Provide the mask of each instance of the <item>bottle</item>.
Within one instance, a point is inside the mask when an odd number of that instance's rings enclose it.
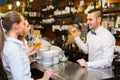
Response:
[[[103,6],[102,8],[103,3],[102,0],[99,0],[99,8],[101,8],[102,10]]]
[[[114,23],[115,25],[114,20],[114,16],[111,16],[109,24],[109,26],[111,29],[111,33],[113,33],[114,35],[115,31]]]

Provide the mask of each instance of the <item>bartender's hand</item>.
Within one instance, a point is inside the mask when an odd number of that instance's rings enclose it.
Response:
[[[74,37],[70,34],[68,34],[68,38],[67,41],[69,44],[74,42]]]
[[[54,73],[54,70],[53,69],[50,69],[46,70],[42,79],[39,80],[49,80],[51,76],[52,77]]]
[[[74,27],[70,30],[70,34],[71,33],[73,37],[75,37],[79,36],[79,32],[80,33],[78,29],[75,27]]]
[[[87,63],[84,59],[80,59],[76,61],[80,64],[81,67],[87,67]]]

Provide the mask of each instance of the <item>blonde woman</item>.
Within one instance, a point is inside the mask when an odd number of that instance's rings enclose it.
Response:
[[[18,37],[18,36],[22,36],[24,35],[25,23],[24,17],[19,13],[15,11],[9,11],[11,12],[7,12],[4,17],[3,20],[2,24],[4,28],[6,31],[6,38],[3,51],[2,59],[3,65],[7,74],[8,80],[31,80],[30,64],[29,58],[28,57],[25,53],[23,49],[23,41],[19,40]],[[54,72],[51,68],[50,70],[47,70],[44,75],[43,78],[39,79],[40,80],[49,80],[49,79]]]

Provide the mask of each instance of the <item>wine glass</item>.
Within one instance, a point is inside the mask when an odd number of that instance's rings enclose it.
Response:
[[[36,49],[40,49],[41,47],[41,42],[34,42],[34,45]]]
[[[35,48],[38,49],[42,48],[41,47],[41,41],[39,37],[39,35],[34,35],[34,40],[33,40]]]
[[[41,47],[41,41],[38,35],[36,35],[35,34],[33,43],[36,49],[39,50]],[[38,54],[37,52],[34,56],[35,59],[38,59],[40,57],[36,54]]]

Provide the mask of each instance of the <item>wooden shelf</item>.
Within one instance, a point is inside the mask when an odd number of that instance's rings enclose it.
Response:
[[[117,8],[109,8],[103,9],[103,13],[105,14],[106,13],[111,13],[120,12],[120,7],[115,7]]]
[[[53,12],[57,9],[55,8],[53,9],[51,9],[46,11],[42,11],[42,13],[47,14],[55,13]]]
[[[73,18],[74,16],[74,14],[65,14],[63,15],[58,15],[53,17],[56,18],[69,18],[67,17]]]
[[[39,20],[43,18],[41,17],[28,17],[24,16],[28,19],[35,20]]]

